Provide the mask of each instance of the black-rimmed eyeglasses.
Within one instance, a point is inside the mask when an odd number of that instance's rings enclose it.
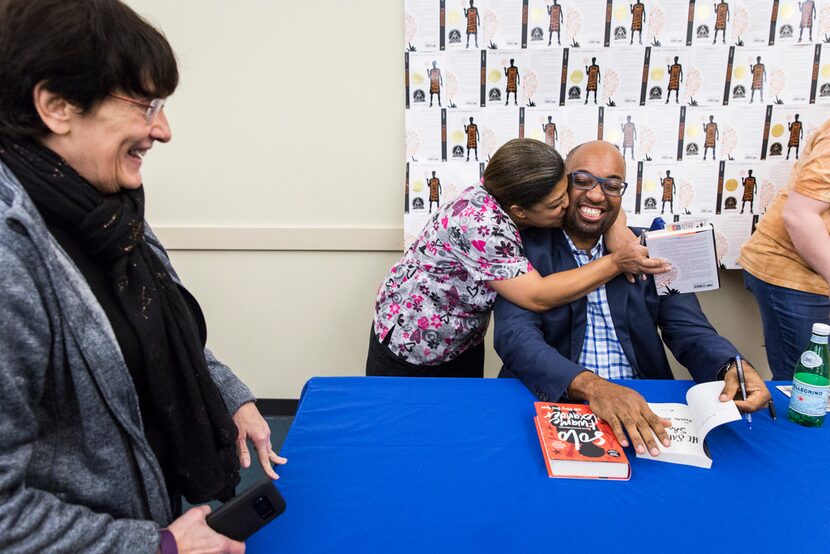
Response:
[[[627,188],[628,183],[616,178],[602,178],[585,171],[575,171],[567,174],[568,180],[570,185],[579,190],[590,191],[599,184],[604,194],[616,197],[622,196]]]

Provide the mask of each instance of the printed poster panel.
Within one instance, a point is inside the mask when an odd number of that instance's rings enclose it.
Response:
[[[452,108],[466,108],[479,107],[481,102],[481,52],[477,50],[454,50],[446,52],[446,75],[444,88],[447,107]]]
[[[526,50],[523,54],[524,65],[521,78],[522,84],[522,91],[520,103],[527,107],[556,106],[560,105],[560,95],[564,50],[560,48],[553,48],[542,50]]]
[[[408,84],[410,108],[414,109],[431,108],[439,111],[443,107],[441,95],[445,88],[444,77],[446,70],[446,58],[444,52],[408,52],[409,59]]]
[[[404,47],[406,51],[415,52],[435,51],[440,49],[440,11],[438,2],[434,0],[405,0],[404,7],[404,30],[405,42]]]
[[[411,110],[406,113],[406,156],[408,162],[442,161],[441,131],[442,113],[437,111]]]
[[[627,161],[651,161],[658,160],[671,161],[677,159],[678,141],[680,118],[680,107],[670,106],[657,112],[652,109],[636,107],[625,109],[606,110],[603,139],[613,143],[619,148]]]
[[[670,162],[660,163],[650,162],[645,165],[643,173],[643,198],[640,213],[659,215],[665,218],[677,215],[703,217],[709,217],[715,213],[718,175],[718,164],[708,164],[701,162]]]
[[[522,87],[521,73],[523,66],[523,50],[489,50],[486,56],[486,106],[493,106],[513,104],[517,106]]]
[[[684,160],[730,160],[756,160],[762,157],[761,145],[764,131],[766,109],[762,106],[743,106],[735,107],[713,106],[707,108],[701,107],[688,109],[686,119],[684,149]]]
[[[563,1],[557,0],[528,0],[528,49],[539,48],[568,46],[567,38],[563,36],[565,13],[563,7]]]
[[[818,26],[819,2],[812,0],[782,0],[779,4],[775,34],[775,44],[779,45],[812,43],[814,38],[818,41],[821,37],[813,28]]]
[[[741,247],[750,237],[752,229],[752,220],[751,216],[735,214],[714,215],[710,220],[714,227],[715,237],[716,253],[721,269],[742,269],[737,263]]]

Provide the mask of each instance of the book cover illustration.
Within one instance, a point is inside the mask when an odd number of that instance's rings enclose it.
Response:
[[[721,106],[724,102],[724,87],[728,74],[728,68],[730,49],[721,46],[703,45],[692,50],[692,55],[687,58],[687,63],[683,70],[684,84],[679,102],[689,106]]]
[[[783,1],[779,4],[776,22],[775,45],[798,44],[809,44],[824,39],[818,32],[818,16],[819,2],[812,0],[801,0],[797,1]]]
[[[549,477],[591,478],[606,477],[604,478],[629,479],[630,469],[626,455],[607,423],[598,418],[587,405],[534,402],[536,413],[535,421]]]
[[[830,43],[825,43],[821,45],[821,50],[819,56],[820,59],[815,77],[816,77],[816,90],[814,100],[816,104],[830,104]],[[830,38],[830,4],[825,8],[827,11],[827,34],[826,38]]]
[[[523,2],[519,0],[487,0],[483,4],[482,16],[483,34],[484,41],[480,46],[489,50],[501,50],[518,49],[522,47],[522,22]]]
[[[406,203],[404,219],[405,248],[415,239],[431,216],[437,212],[440,207],[456,198],[462,191],[478,182],[480,178],[480,168],[478,164],[446,164],[439,162],[435,163],[408,163],[405,196]]]
[[[568,75],[566,91],[565,105],[593,105],[604,104],[603,97],[601,91],[604,86],[604,78],[608,76],[609,66],[606,62],[611,60],[610,50],[600,48],[596,49],[585,48],[577,50],[572,48],[569,52],[567,76]]]
[[[468,50],[453,50],[446,52],[446,69],[444,79],[444,90],[445,106],[450,109],[459,108],[468,108],[481,107],[481,60],[480,51]]]
[[[411,52],[407,54],[409,62],[408,84],[410,107],[419,109],[430,108],[439,111],[444,105],[442,101],[442,93],[445,87],[444,78],[446,70],[446,58],[444,52]]]
[[[773,106],[769,127],[769,135],[766,156],[766,160],[788,160],[793,163],[798,160],[805,144],[830,116],[830,105],[805,107],[801,106]]]
[[[440,15],[441,11],[438,4],[435,0],[405,0],[404,10],[404,28],[405,42],[404,47],[407,52],[431,51],[440,50]]]
[[[678,162],[648,163],[644,165],[643,176],[641,213],[660,215],[667,219],[675,215],[707,217],[715,213],[719,163],[705,162]]]
[[[610,108],[619,107],[631,107],[638,106],[641,100],[642,80],[645,58],[645,48],[639,47],[632,47],[625,49],[606,49],[600,54],[585,55],[585,51],[579,53],[583,55],[583,64],[587,67],[597,64],[601,71],[601,81],[598,88],[600,92],[600,103]],[[599,61],[593,61],[594,56]],[[578,57],[573,55],[572,60]]]
[[[637,454],[638,458],[693,466],[708,469],[712,467],[712,461],[704,445],[705,438],[712,429],[728,422],[740,420],[740,415],[734,401],[720,402],[718,398],[724,386],[723,380],[697,384],[688,390],[686,396],[687,404],[673,403],[649,403],[650,409],[658,416],[671,421],[672,425],[666,429],[671,441],[671,447],[660,446],[661,451],[658,456],[652,456],[649,452]]]
[[[676,106],[669,106],[658,111],[639,107],[626,107],[619,109],[605,111],[605,119],[603,139],[616,145],[625,158],[627,164],[636,161],[652,161],[656,160],[671,161],[676,160],[680,117],[680,108]]]
[[[645,23],[647,46],[658,47],[682,46],[686,45],[688,30],[689,0],[653,0],[646,4]]]
[[[715,231],[716,252],[720,269],[741,269],[737,262],[742,244],[749,239],[752,229],[752,216],[738,214],[733,213],[713,216],[712,221]]]
[[[434,111],[410,110],[405,113],[406,131],[406,154],[408,162],[417,162],[442,161],[442,146],[441,142],[442,128],[442,113]]]
[[[600,48],[604,46],[606,27],[606,2],[598,0],[588,2],[568,2],[564,10],[564,20],[562,45],[571,48]],[[559,4],[565,3],[560,0]]]
[[[651,0],[614,0],[612,5],[610,27],[610,46],[645,46],[649,44],[649,38],[646,32],[646,26],[652,13]]]
[[[528,0],[528,27],[527,48],[568,47],[567,39],[563,34],[565,22],[565,13],[562,0]]]
[[[456,109],[447,111],[447,161],[470,163],[474,165],[486,159],[481,153],[482,126],[485,118],[489,112],[482,109]]]
[[[737,161],[757,160],[761,158],[766,111],[764,106],[742,106],[736,107],[713,106],[707,107],[689,108],[686,114],[684,149],[683,159],[714,162],[718,160]]]
[[[522,88],[519,104],[529,108],[548,106],[558,106],[560,102],[560,93],[564,50],[559,48],[553,48],[542,50],[527,50],[523,53]]]
[[[813,49],[795,46],[750,48],[737,49],[734,56],[729,104],[804,104],[810,101],[814,56]]]
[[[687,64],[692,60],[692,54],[690,49],[674,47],[670,48],[652,49],[651,53],[647,84],[646,105],[652,105],[679,104],[682,97],[685,103],[684,89],[687,84],[686,80]]]
[[[486,76],[486,106],[505,106],[509,105],[518,106],[522,88],[522,74],[524,70],[523,57],[523,50],[492,50],[487,52],[485,76]]]
[[[481,9],[482,1],[478,0],[458,1],[449,0],[445,6],[445,14],[446,22],[444,28],[444,40],[446,50],[461,49],[468,49],[477,50],[486,48],[484,42],[482,25],[484,14]]]

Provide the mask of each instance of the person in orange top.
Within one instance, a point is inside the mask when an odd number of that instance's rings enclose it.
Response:
[[[714,161],[716,158],[716,142],[719,136],[718,125],[714,121],[714,115],[709,115],[709,122],[703,125],[705,135],[704,148],[704,160],[706,160],[708,149],[712,149],[713,159]]]
[[[790,159],[790,152],[793,147],[796,149],[795,159],[799,159],[799,148],[801,140],[803,137],[803,123],[799,119],[799,114],[795,114],[795,120],[787,125],[790,134],[788,143],[788,147],[786,159]]]
[[[761,312],[767,356],[774,380],[790,380],[798,357],[810,338],[812,323],[819,322],[830,324],[830,225],[830,119],[808,140],[801,158],[793,166],[787,186],[780,192],[766,212],[755,232],[742,249],[738,262],[744,269],[744,285],[755,296]]]
[[[682,66],[679,62],[679,57],[675,55],[673,64],[667,67],[669,77],[668,90],[666,98],[666,103],[669,102],[671,92],[675,90],[676,96],[676,103],[679,103],[679,89],[680,85],[683,81],[683,75]]]

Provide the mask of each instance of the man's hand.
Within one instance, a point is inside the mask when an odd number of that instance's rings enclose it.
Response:
[[[618,248],[610,254],[620,271],[626,273],[629,281],[633,283],[635,280],[634,275],[649,274],[657,274],[664,273],[670,270],[671,266],[667,261],[657,258],[649,258],[647,248],[635,240],[630,240],[620,244]]]
[[[251,457],[247,445],[247,439],[252,442],[264,471],[271,479],[278,479],[279,477],[272,468],[272,464],[285,464],[287,459],[279,456],[273,451],[270,439],[271,434],[270,429],[253,402],[249,402],[242,405],[233,416],[233,420],[238,429],[237,448],[240,463],[243,468],[248,468],[251,463]]]
[[[744,373],[747,398],[746,402],[742,400],[739,382],[735,362],[731,364],[724,377],[725,385],[719,399],[722,403],[734,399],[737,409],[742,412],[754,412],[766,407],[771,398],[771,396],[763,380],[753,367],[746,360],[742,360],[742,365]]]
[[[660,455],[657,440],[667,448],[671,443],[666,428],[671,426],[671,422],[660,418],[650,410],[644,398],[634,390],[612,383],[595,375],[587,370],[576,376],[567,390],[570,397],[588,401],[590,407],[594,414],[609,424],[623,447],[628,446],[627,435],[638,453],[643,454],[648,450],[653,456]]]
[[[208,504],[192,508],[171,523],[168,528],[175,538],[179,554],[197,553],[212,554],[242,554],[246,551],[244,543],[238,542],[217,533],[207,525],[205,517],[212,511]]]

